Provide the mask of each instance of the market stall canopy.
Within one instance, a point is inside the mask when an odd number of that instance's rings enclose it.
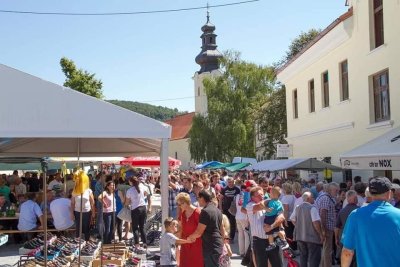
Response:
[[[208,161],[210,162],[205,162],[196,166],[196,169],[210,168],[221,164],[224,164],[218,161]]]
[[[155,167],[160,166],[160,157],[142,157],[138,156],[136,157],[130,157],[125,159],[121,161],[120,162],[121,165],[130,165],[134,166],[151,167]],[[170,157],[168,159],[168,163],[169,167],[177,167],[181,165],[181,161]]]
[[[333,171],[341,171],[341,168],[312,158],[299,158],[295,159],[271,160],[265,160],[252,165],[253,166],[246,168],[251,170],[260,171],[277,171],[290,169],[305,170],[320,170],[329,169]]]
[[[400,170],[400,127],[398,127],[358,147],[341,155],[341,164],[343,168],[350,169],[375,170]]]
[[[1,86],[0,109],[0,156],[25,157],[61,156],[65,157],[88,156],[119,156],[144,155],[160,155],[161,139],[171,137],[171,127],[166,124],[65,87],[63,87],[0,64],[0,82]]]
[[[225,169],[229,171],[234,172],[242,169],[252,164],[249,163],[223,163],[216,165],[208,168],[211,169]]]

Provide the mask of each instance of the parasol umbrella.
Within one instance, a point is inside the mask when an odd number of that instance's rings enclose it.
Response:
[[[153,157],[142,157],[138,156],[136,157],[129,157],[121,161],[120,162],[121,165],[129,165],[141,167],[156,167],[160,166],[160,157],[155,156]],[[177,167],[181,165],[181,161],[170,157],[168,159],[168,166],[171,167]]]

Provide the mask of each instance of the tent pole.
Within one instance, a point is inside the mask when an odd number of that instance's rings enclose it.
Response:
[[[116,245],[115,238],[115,226],[116,220],[115,222],[116,218],[115,205],[115,190],[116,192],[115,187],[112,195],[113,199],[112,207],[113,215],[112,214],[113,218],[113,227],[112,225],[113,232],[112,230],[114,245],[114,252],[115,250]],[[115,186],[115,182],[114,180],[114,184]]]
[[[78,259],[78,266],[80,266],[81,260],[81,247],[82,229],[82,220],[83,200],[83,192],[81,192],[81,200],[80,207],[79,224],[79,243],[78,252],[79,250]],[[78,165],[80,168],[80,140],[78,137],[77,148],[77,157]],[[81,181],[80,181],[81,183],[83,182]]]
[[[169,139],[167,138],[163,138],[161,144],[160,166],[161,168],[161,203],[163,208],[162,209],[162,223],[168,216],[169,207],[168,198],[168,147]]]
[[[42,161],[43,179],[43,186],[44,206],[44,210],[43,227],[42,225],[44,232],[44,249],[43,247],[44,253],[44,266],[46,267],[47,265],[47,185],[46,180],[47,168],[47,164],[45,160]]]

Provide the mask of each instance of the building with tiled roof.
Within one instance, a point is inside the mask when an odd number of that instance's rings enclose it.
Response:
[[[190,112],[192,113],[182,114],[184,115],[179,115],[171,119],[165,121],[165,124],[166,123],[172,126],[171,142],[173,140],[185,139],[189,137],[189,132],[191,128],[193,119],[195,114],[195,112]]]
[[[169,144],[169,156],[180,160],[182,163],[180,169],[188,169],[195,166],[195,163],[191,161],[191,158],[189,150],[189,132],[191,128],[193,119],[196,112],[189,113],[177,116],[164,122],[172,126],[172,131],[171,138]]]

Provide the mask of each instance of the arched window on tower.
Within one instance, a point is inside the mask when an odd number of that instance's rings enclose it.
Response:
[[[198,96],[200,96],[200,87],[198,87]]]
[[[209,39],[209,43],[213,43],[213,41],[211,40],[213,40],[211,36]]]

